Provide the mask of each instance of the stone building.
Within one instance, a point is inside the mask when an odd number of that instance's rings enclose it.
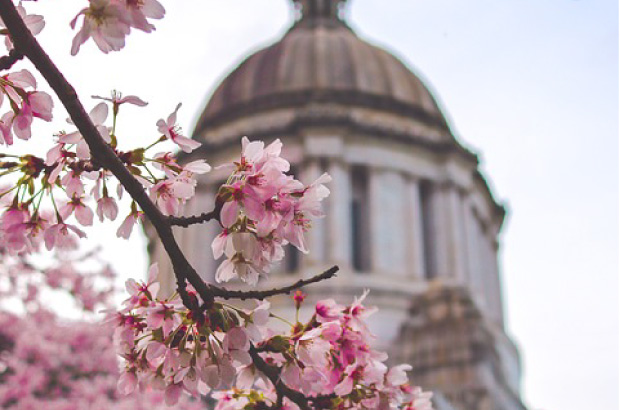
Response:
[[[337,278],[307,288],[310,302],[329,297],[347,302],[367,289],[371,290],[366,304],[380,307],[370,323],[381,347],[389,352],[395,362],[408,362],[414,366],[414,383],[435,391],[437,410],[508,410],[525,409],[520,399],[520,365],[517,349],[505,333],[497,255],[499,233],[506,210],[496,202],[478,168],[478,157],[458,143],[429,90],[405,64],[389,53],[360,39],[343,18],[342,0],[294,0],[299,17],[281,40],[249,56],[223,80],[210,98],[192,134],[204,146],[184,159],[205,158],[212,164],[224,163],[239,155],[241,135],[268,141],[279,137],[285,144],[285,156],[292,164],[295,173],[305,183],[313,180],[326,170],[333,178],[326,206],[326,218],[316,222],[308,235],[310,254],[303,256],[295,251],[288,252],[286,260],[271,275],[267,286],[290,283],[299,278],[311,276],[337,263],[341,269]],[[205,279],[212,280],[217,264],[212,258],[209,245],[219,229],[214,224],[177,231],[180,245]],[[226,177],[216,171],[206,175],[199,183],[196,198],[186,207],[186,215],[212,210],[215,187]],[[150,247],[152,258],[159,261],[163,278],[172,287],[170,267],[159,244],[153,240]],[[272,302],[286,314],[290,301],[276,300]]]

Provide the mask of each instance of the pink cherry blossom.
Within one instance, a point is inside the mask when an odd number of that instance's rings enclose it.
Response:
[[[28,70],[22,70],[4,75],[0,83],[0,105],[5,94],[10,101],[10,110],[2,115],[0,129],[2,136],[2,141],[8,145],[13,144],[12,133],[20,139],[28,140],[31,136],[31,129],[33,118],[39,118],[49,122],[52,118],[53,101],[48,93],[37,91],[27,91],[26,88],[36,88],[37,84],[33,75]]]
[[[113,0],[89,0],[89,6],[81,10],[71,22],[71,28],[75,29],[79,17],[83,16],[82,26],[74,38],[72,43],[71,54],[76,55],[79,50],[81,45],[87,41],[91,37],[102,52],[107,53],[111,51],[117,51],[124,47],[125,43],[125,37],[130,33],[130,26],[125,15],[125,11],[119,3]]]
[[[89,113],[90,118],[100,135],[107,143],[111,142],[110,132],[108,127],[104,125],[108,115],[108,107],[105,103],[101,102],[94,107]],[[83,159],[90,159],[90,150],[86,142],[79,131],[74,131],[60,136],[58,140],[60,143],[69,144],[77,144],[76,150],[78,158]],[[73,125],[73,120],[69,119],[66,121]]]
[[[116,233],[118,237],[121,237],[127,240],[130,236],[134,225],[143,218],[143,213],[137,210],[131,212],[125,219],[118,229]]]
[[[89,226],[93,224],[93,212],[89,207],[85,205],[81,197],[74,196],[67,204],[63,206],[59,209],[59,213],[63,219],[67,219],[70,215],[74,214],[78,222],[83,226]]]
[[[171,140],[179,146],[183,151],[188,153],[201,146],[201,143],[184,136],[180,133],[181,131],[176,122],[177,120],[177,113],[182,104],[180,102],[168,117],[166,121],[162,119],[158,120],[156,124],[159,132],[163,134],[166,138]]]
[[[86,236],[84,232],[72,225],[67,224],[60,222],[49,227],[44,234],[45,245],[48,250],[50,250],[55,247],[64,248],[74,247],[76,245],[75,236],[82,238]]]
[[[130,22],[131,26],[148,33],[156,29],[147,19],[162,19],[165,14],[165,10],[161,4],[156,0],[144,0],[140,1],[130,0],[122,0],[126,8],[127,17]]]
[[[127,103],[141,107],[148,105],[148,103],[144,101],[140,98],[134,95],[128,95],[123,97],[121,93],[116,91],[112,92],[112,98],[97,96],[93,95],[92,98],[107,101],[112,103],[113,112],[116,116],[119,112],[120,106]]]
[[[112,94],[112,98],[106,97],[97,96],[93,95],[91,98],[104,100],[110,102],[115,106],[119,106],[123,104],[127,103],[142,107],[148,105],[148,103],[144,101],[140,98],[134,95],[128,95],[123,97],[121,93],[113,90]]]
[[[222,205],[220,213],[220,221],[227,233],[237,232],[250,234],[256,238],[258,249],[246,255],[241,255],[237,252],[227,252],[227,259],[222,262],[216,274],[217,280],[224,281],[237,277],[253,278],[248,283],[253,283],[256,276],[269,271],[271,265],[283,258],[283,246],[290,243],[303,252],[308,252],[304,237],[305,233],[311,226],[311,219],[324,216],[320,210],[320,203],[329,194],[329,190],[323,185],[331,179],[326,173],[307,187],[293,177],[283,173],[290,169],[289,163],[280,156],[282,145],[278,139],[267,146],[261,141],[251,141],[245,136],[242,140],[242,153],[239,160],[218,169],[230,170],[231,174],[218,193],[218,200]],[[212,248],[216,258],[227,248],[223,245],[223,235],[215,238]],[[245,267],[249,267],[249,275]]]
[[[105,217],[106,218],[112,221],[115,220],[118,214],[118,207],[114,198],[108,197],[106,196],[101,198],[97,202],[97,206],[96,213],[102,223]]]
[[[258,244],[255,238],[250,233],[233,233],[228,236],[225,251],[227,258],[217,269],[215,277],[217,282],[225,282],[237,277],[251,285],[256,284],[260,275],[266,273],[261,267],[255,263],[256,255],[259,251]]]

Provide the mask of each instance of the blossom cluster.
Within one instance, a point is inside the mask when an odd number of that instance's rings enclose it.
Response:
[[[324,174],[309,185],[305,185],[287,173],[290,169],[290,163],[280,156],[282,144],[278,139],[266,147],[262,141],[251,141],[245,136],[242,140],[242,154],[238,161],[224,165],[219,168],[230,169],[231,173],[226,182],[220,189],[216,201],[221,205],[220,220],[224,229],[214,240],[212,246],[215,259],[226,256],[216,272],[216,281],[223,282],[238,278],[252,285],[257,283],[259,276],[268,273],[271,265],[284,257],[283,246],[290,243],[302,252],[307,253],[304,234],[310,227],[312,218],[322,217],[321,201],[328,196],[330,191],[324,184],[332,180],[328,174]]]
[[[119,212],[118,201],[123,197],[123,188],[106,169],[102,168],[91,154],[89,146],[78,130],[70,132],[63,131],[57,134],[56,142],[44,158],[33,155],[14,155],[2,154],[2,176],[14,175],[17,182],[0,190],[0,207],[5,209],[0,218],[0,245],[13,253],[34,251],[44,242],[46,249],[74,247],[77,239],[86,236],[81,227],[92,226],[95,214],[101,220],[115,220]],[[201,160],[183,165],[178,164],[170,152],[161,152],[150,155],[146,152],[162,142],[169,140],[188,150],[194,149],[200,144],[182,135],[176,123],[176,113],[179,107],[165,121],[161,119],[155,124],[160,135],[149,147],[123,151],[119,150],[115,126],[121,105],[126,104],[145,106],[146,102],[135,96],[124,96],[114,91],[112,98],[94,97],[105,101],[97,104],[90,112],[90,118],[103,138],[115,152],[128,169],[146,188],[153,201],[165,214],[178,215],[183,204],[194,195],[196,183],[194,175],[210,171],[210,166]],[[117,230],[118,237],[128,238],[136,222],[142,220],[142,212],[132,200],[127,216]],[[112,108],[112,127],[106,125],[110,109],[108,103]],[[72,216],[78,224],[67,222]]]
[[[12,145],[15,136],[21,139],[26,140],[30,139],[32,133],[31,130],[33,119],[38,118],[48,122],[52,120],[53,101],[49,94],[36,90],[37,86],[36,78],[26,69],[0,76],[0,108],[5,102],[10,109],[0,116],[0,144]]]
[[[124,303],[125,307],[112,318],[116,322],[115,341],[119,354],[125,359],[125,370],[119,381],[119,390],[129,394],[139,386],[149,385],[164,391],[168,404],[174,404],[184,391],[196,396],[207,394],[213,389],[230,389],[223,393],[212,393],[219,401],[217,410],[243,409],[249,403],[271,405],[277,402],[278,394],[274,382],[256,362],[261,362],[277,375],[278,380],[288,387],[305,395],[314,408],[337,409],[392,409],[431,410],[430,394],[409,385],[406,372],[412,368],[407,365],[388,367],[385,363],[387,355],[371,348],[373,336],[364,320],[376,310],[363,305],[365,294],[348,306],[343,306],[330,299],[317,302],[312,315],[306,323],[296,322],[287,333],[276,334],[266,327],[271,316],[269,302],[261,302],[252,310],[240,309],[217,301],[200,316],[186,309],[177,295],[164,300],[157,299],[157,266],[152,265],[147,283],[128,281],[126,286],[130,296]],[[303,294],[295,294],[295,304],[298,311],[303,301]],[[293,402],[287,401],[287,408],[297,408]]]
[[[67,322],[48,310],[41,309],[32,312],[26,317],[0,310],[0,408],[10,410],[67,410],[71,409],[108,410],[167,410],[163,393],[157,390],[148,389],[125,396],[117,392],[116,386],[119,375],[118,362],[112,340],[112,331],[109,326],[81,321]],[[203,410],[205,404],[186,396],[180,398],[178,410]]]
[[[48,122],[52,120],[53,101],[49,94],[37,90],[37,82],[33,75],[26,69],[0,76],[0,110],[4,104],[10,108],[0,115],[0,145],[13,145],[14,136],[27,141],[31,136],[31,128],[34,117]],[[17,7],[18,12],[31,32],[35,35],[41,32],[45,24],[43,17],[39,15],[27,14],[26,10],[20,3]],[[4,35],[6,48],[11,51],[13,44],[3,21],[0,18],[0,35]]]
[[[156,298],[159,286],[156,281],[157,265],[152,265],[149,272],[149,280],[145,283],[127,280],[126,287],[131,296],[124,302],[124,308],[110,318],[116,323],[115,340],[118,352],[125,360],[125,369],[118,383],[119,390],[124,393],[131,393],[139,386],[150,386],[164,391],[167,403],[175,404],[184,390],[196,396],[207,394],[211,389],[231,388],[236,375],[236,364],[249,364],[251,360],[248,351],[252,340],[259,341],[262,336],[261,326],[265,325],[268,318],[267,303],[261,305],[252,311],[246,311],[216,302],[205,314],[198,317],[184,307],[178,294],[162,301]],[[191,297],[198,297],[193,292]]]
[[[89,6],[82,9],[71,22],[71,27],[75,29],[79,18],[82,17],[82,25],[72,42],[71,55],[77,55],[81,45],[91,38],[102,52],[107,53],[111,51],[117,51],[123,48],[125,44],[125,38],[133,28],[149,33],[156,29],[149,21],[149,19],[162,19],[165,14],[165,8],[156,0],[89,0]]]
[[[113,329],[110,325],[84,320],[93,318],[98,310],[112,307],[115,294],[116,273],[102,261],[98,250],[65,253],[55,252],[54,258],[44,258],[39,255],[10,255],[0,247],[0,408],[11,410],[68,410],[72,409],[107,410],[111,408],[122,410],[163,410],[167,408],[163,393],[149,389],[129,395],[118,394],[116,387],[119,376],[118,360],[112,340]],[[187,396],[181,398],[178,409],[183,410],[204,410],[204,404]],[[69,304],[56,302],[66,300],[67,295],[76,301],[70,315],[80,314],[82,320],[70,320],[66,317]]]
[[[4,249],[0,248],[0,302],[0,308],[11,306],[15,308],[20,304],[20,309],[27,312],[36,311],[47,307],[43,297],[63,297],[70,296],[76,303],[76,307],[85,312],[94,312],[103,308],[110,309],[113,305],[110,297],[117,291],[114,283],[115,275],[110,266],[101,260],[98,248],[87,253],[79,252],[66,252],[56,251],[52,260],[47,263],[41,263],[41,258],[26,254],[11,255]]]
[[[266,361],[277,368],[282,382],[288,387],[304,394],[315,408],[346,409],[389,409],[428,410],[432,408],[430,400],[431,394],[409,384],[406,372],[412,370],[410,365],[400,365],[389,367],[384,363],[387,359],[387,354],[374,350],[371,346],[374,337],[369,330],[365,319],[377,309],[364,307],[363,302],[367,292],[347,306],[339,305],[332,299],[318,301],[309,320],[304,323],[296,322],[288,334],[274,335],[256,345]],[[277,390],[262,378],[251,383],[249,379],[238,381],[236,390],[220,393],[217,410],[230,410],[242,407],[243,402],[256,400],[256,390],[260,390],[263,396],[262,400],[273,403],[277,401]],[[294,297],[298,312],[305,296],[299,290]],[[251,365],[240,371],[253,373],[257,370]],[[295,409],[294,403],[289,402],[286,407]]]

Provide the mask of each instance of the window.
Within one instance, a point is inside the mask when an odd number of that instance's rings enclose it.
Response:
[[[350,211],[352,235],[352,265],[354,270],[359,272],[364,271],[369,271],[371,267],[370,262],[369,206],[368,187],[368,172],[367,168],[357,166],[351,168],[352,193]]]

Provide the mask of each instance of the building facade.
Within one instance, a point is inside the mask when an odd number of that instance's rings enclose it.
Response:
[[[262,286],[269,287],[291,283],[301,277],[310,277],[335,264],[341,268],[337,278],[306,288],[310,302],[330,297],[345,302],[369,288],[367,304],[380,307],[370,322],[379,346],[389,352],[394,362],[408,362],[414,366],[413,383],[435,391],[438,410],[510,410],[525,409],[520,399],[520,364],[517,350],[505,332],[497,255],[498,235],[506,212],[496,201],[478,168],[478,157],[458,143],[429,90],[406,65],[389,53],[360,39],[344,20],[341,0],[294,0],[299,17],[281,40],[247,57],[218,87],[205,107],[192,135],[204,146],[183,159],[205,158],[214,166],[238,157],[241,135],[269,141],[279,137],[285,145],[283,156],[291,162],[295,174],[306,184],[327,171],[332,177],[325,218],[315,222],[307,237],[310,253],[306,256],[292,250]],[[177,230],[178,241],[203,278],[212,281],[218,264],[212,257],[209,246],[219,227],[213,224]],[[199,179],[196,198],[187,205],[185,214],[198,214],[212,209],[215,192],[226,176],[214,171]],[[150,244],[151,259],[159,262],[163,281],[171,290],[174,286],[170,265],[159,244],[153,239]],[[285,316],[292,303],[276,299],[272,302]]]

